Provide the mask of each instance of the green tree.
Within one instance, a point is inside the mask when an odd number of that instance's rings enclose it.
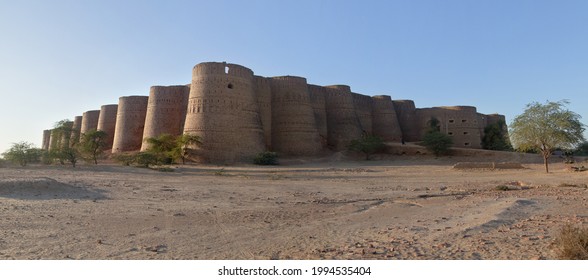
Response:
[[[489,125],[485,127],[484,132],[484,136],[482,140],[482,148],[489,150],[495,150],[508,151],[513,149],[508,138],[506,124],[504,121],[500,120],[498,122]]]
[[[423,137],[423,145],[430,151],[434,153],[436,157],[437,157],[448,152],[450,147],[454,143],[451,137],[441,132],[432,129],[426,133]]]
[[[384,145],[383,140],[379,137],[371,135],[365,135],[360,139],[356,139],[351,141],[350,145],[348,147],[349,150],[364,153],[366,158],[364,159],[369,160],[371,155],[383,149]]]
[[[103,154],[107,146],[107,133],[103,131],[99,130],[91,130],[81,135],[80,142],[76,144],[79,151],[84,157],[94,162],[94,164],[98,164],[97,160],[99,156]]]
[[[80,155],[79,156],[79,152],[76,148],[72,147],[65,147],[60,150],[59,155],[59,156],[62,161],[66,161],[70,163],[74,169],[75,167]]]
[[[144,141],[148,143],[148,147],[147,152],[151,155],[156,157],[158,162],[162,163],[166,163],[170,164],[173,163],[176,152],[177,146],[177,137],[169,134],[162,134],[158,136],[146,138]]]
[[[188,134],[183,134],[177,138],[176,146],[174,154],[174,158],[177,159],[177,158],[181,158],[182,162],[182,164],[185,164],[185,161],[189,154],[189,150],[191,146],[198,146],[202,145],[201,137],[196,135]]]
[[[17,143],[13,143],[11,147],[5,152],[1,155],[5,158],[4,159],[12,162],[18,164],[23,167],[30,163],[39,162],[41,158],[43,150],[34,147],[34,144],[27,142],[22,141]]]
[[[518,149],[528,150],[533,148],[539,150],[543,158],[546,172],[549,172],[548,160],[556,148],[567,149],[572,149],[577,145],[585,141],[583,136],[584,126],[580,121],[580,115],[565,108],[569,102],[564,100],[557,102],[549,102],[542,104],[535,102],[527,105],[525,110],[522,114],[515,117],[510,127],[510,133],[513,144]]]

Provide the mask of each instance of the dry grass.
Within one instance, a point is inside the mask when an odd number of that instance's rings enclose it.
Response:
[[[588,228],[577,227],[570,225],[565,225],[561,230],[558,237],[556,238],[555,243],[558,258],[564,260],[588,260]]]

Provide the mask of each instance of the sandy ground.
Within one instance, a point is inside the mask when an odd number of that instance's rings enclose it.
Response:
[[[249,165],[220,167],[196,165],[175,167],[173,173],[113,165],[83,165],[78,168],[51,166],[33,166],[25,168],[0,168],[0,259],[553,259],[557,256],[552,242],[564,224],[584,225],[588,223],[588,189],[577,186],[588,183],[588,172],[572,172],[562,163],[551,164],[552,173],[544,174],[542,164],[525,164],[524,170],[454,170],[451,165],[464,159],[397,156],[373,161],[353,161],[337,160],[267,167]],[[496,190],[499,185],[509,186],[509,191]]]

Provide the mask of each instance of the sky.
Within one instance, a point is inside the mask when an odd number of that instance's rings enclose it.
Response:
[[[569,100],[568,108],[584,117],[583,122],[588,123],[588,1],[557,0],[447,0],[363,1],[327,0],[265,1],[259,0],[237,1],[194,1],[54,0],[50,1],[0,0],[0,152],[7,150],[13,142],[27,141],[41,147],[43,129],[50,129],[58,121],[73,118],[89,110],[98,110],[101,105],[117,104],[120,96],[148,95],[150,86],[190,84],[192,67],[200,62],[223,61],[246,66],[262,77],[292,75],[306,77],[309,83],[320,85],[348,84],[353,92],[369,95],[389,95],[394,99],[413,99],[418,107],[465,105],[477,106],[478,112],[505,114],[508,123],[524,111],[526,103]]]

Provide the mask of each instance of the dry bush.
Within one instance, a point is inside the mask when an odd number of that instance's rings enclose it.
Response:
[[[558,258],[564,260],[588,260],[588,228],[577,227],[570,225],[565,225],[561,230],[555,241],[554,245],[555,243]]]

